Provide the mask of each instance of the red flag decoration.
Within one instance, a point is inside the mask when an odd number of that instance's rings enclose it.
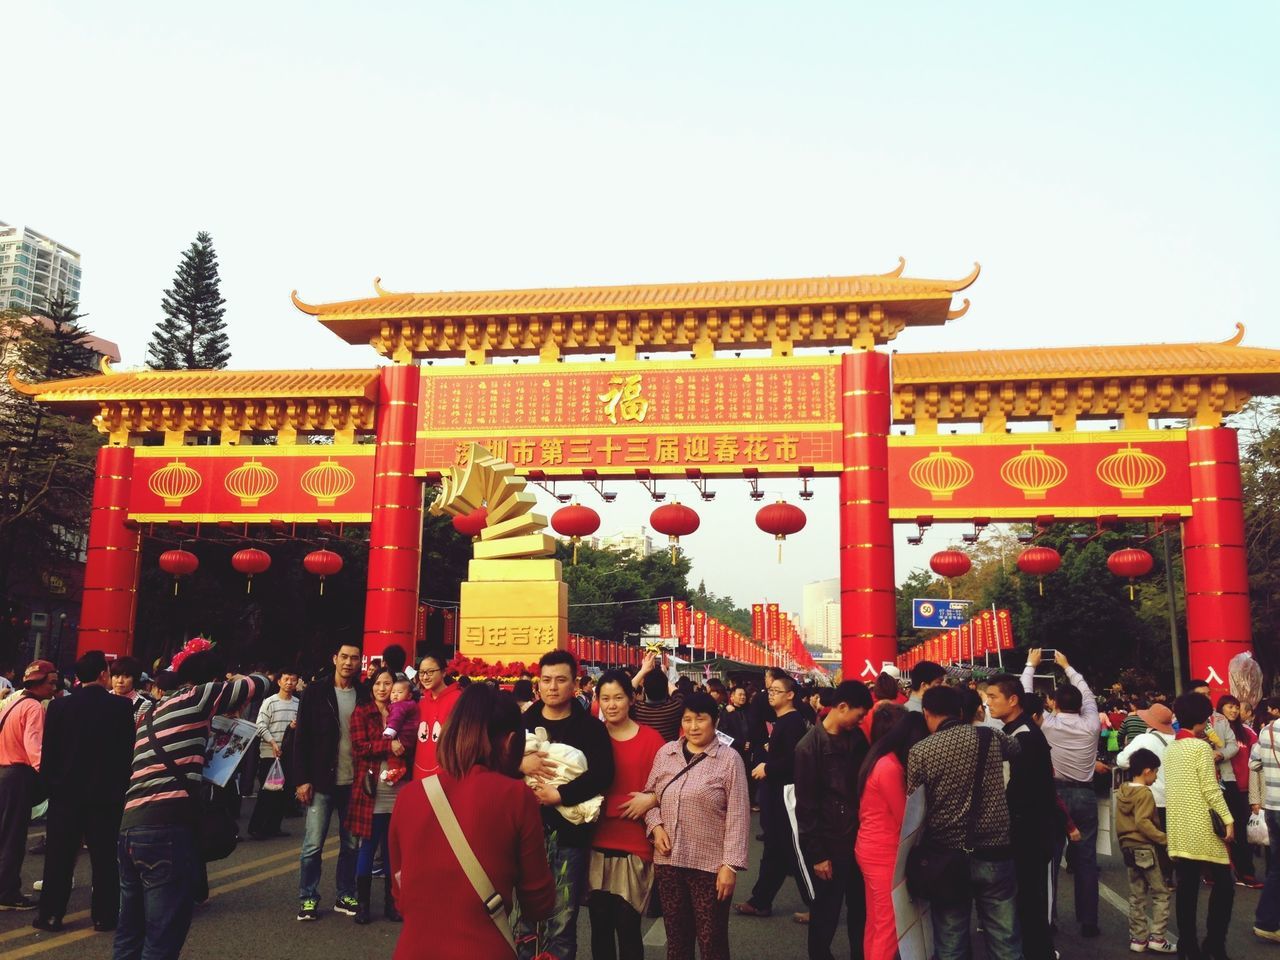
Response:
[[[752,622],[752,632],[753,636],[758,643],[764,641],[764,604],[752,604],[751,610]]]
[[[778,646],[781,640],[780,627],[780,612],[778,603],[768,603],[766,611],[765,629],[763,639],[767,646]]]
[[[664,639],[673,638],[672,625],[672,606],[670,601],[663,601],[658,604],[659,622],[659,636]]]
[[[690,630],[688,605],[686,601],[680,600],[674,602],[674,628],[677,639],[686,646],[689,641]]]
[[[707,646],[707,614],[701,610],[694,610],[692,618],[693,623],[692,636],[692,646],[704,649],[705,650]]]
[[[442,609],[444,627],[443,632],[443,638],[442,642],[444,646],[449,647],[456,646],[455,628],[456,626],[456,611],[450,608]]]
[[[972,619],[971,624],[976,636],[976,650],[978,654],[984,656],[994,651],[994,643],[989,631],[991,626],[989,618],[981,614]]]
[[[996,619],[995,624],[999,650],[1012,650],[1015,646],[1012,627],[1011,614],[1008,609],[1001,609],[996,612]]]

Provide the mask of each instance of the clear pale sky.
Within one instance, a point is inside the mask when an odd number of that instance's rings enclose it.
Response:
[[[4,62],[11,89],[0,158],[0,220],[33,226],[82,252],[85,322],[138,365],[181,252],[201,229],[211,231],[220,257],[235,368],[372,366],[372,351],[342,344],[289,304],[291,288],[312,302],[370,295],[376,274],[393,290],[472,289],[885,272],[906,256],[909,276],[960,277],[981,261],[970,314],[945,328],[907,331],[894,346],[914,350],[1225,339],[1244,320],[1250,344],[1280,348],[1280,323],[1265,292],[1280,248],[1280,110],[1275,49],[1280,7],[1273,3],[846,3],[230,3],[210,4],[59,2],[8,5]],[[746,603],[766,596],[798,611],[802,583],[836,575],[834,482],[819,485],[808,529],[793,539],[779,568],[771,540],[755,529],[744,482],[723,482],[689,547],[709,587]],[[644,522],[652,506],[641,492],[626,490],[610,508],[584,493],[605,518],[603,532]],[[919,550],[899,552],[900,576],[949,539],[936,529]],[[774,482],[769,492],[794,498],[799,483]]]

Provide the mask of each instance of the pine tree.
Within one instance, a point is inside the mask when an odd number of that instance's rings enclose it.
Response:
[[[224,318],[224,300],[221,296],[217,259],[210,234],[202,230],[185,253],[177,271],[172,288],[165,290],[162,302],[165,318],[157,323],[148,348],[148,364],[154,369],[220,369],[226,366],[231,356]]]

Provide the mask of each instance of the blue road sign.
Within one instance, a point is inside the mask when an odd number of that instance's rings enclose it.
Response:
[[[912,603],[913,628],[922,629],[934,629],[945,630],[959,627],[970,619],[971,600],[959,600],[917,598]]]

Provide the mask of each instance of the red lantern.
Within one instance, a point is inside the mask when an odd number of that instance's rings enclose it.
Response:
[[[787,536],[800,532],[806,526],[807,518],[803,510],[782,500],[761,508],[756,515],[755,521],[758,528],[767,533],[773,534],[778,542],[778,562],[781,563],[782,555],[782,542]]]
[[[573,564],[576,565],[578,556],[578,546],[582,538],[593,535],[600,527],[600,517],[596,511],[588,507],[575,503],[557,510],[551,519],[552,526],[560,535],[569,537],[573,547]]]
[[[1044,591],[1042,578],[1057,571],[1061,565],[1061,556],[1057,551],[1051,548],[1042,546],[1031,546],[1021,552],[1016,560],[1019,570],[1026,574],[1041,578],[1039,584],[1039,591],[1042,596]]]
[[[164,551],[159,558],[159,565],[162,570],[174,577],[174,596],[178,594],[179,578],[193,574],[198,569],[199,561],[195,554],[183,549]]]
[[[303,560],[303,565],[307,572],[320,577],[320,595],[323,595],[325,577],[337,574],[343,568],[343,558],[335,552],[327,549],[320,549],[308,553]]]
[[[669,537],[671,562],[675,563],[675,553],[680,537],[692,534],[699,528],[700,518],[694,510],[676,501],[659,507],[652,512],[650,519],[651,524],[656,531]]]
[[[247,575],[248,579],[246,593],[251,592],[253,576],[265,572],[271,565],[271,556],[264,551],[254,548],[248,548],[235,553],[232,558],[232,566],[238,572]]]
[[[454,516],[451,521],[454,528],[460,534],[476,539],[487,525],[487,509],[483,507],[479,507],[467,514]]]
[[[946,579],[949,597],[953,596],[952,580],[969,572],[972,566],[970,557],[964,552],[953,549],[936,552],[931,558],[930,566],[934,573]]]
[[[1129,578],[1129,592],[1130,600],[1134,600],[1134,589],[1133,582],[1135,578],[1145,576],[1153,569],[1154,561],[1152,555],[1147,551],[1136,548],[1126,548],[1115,552],[1108,557],[1107,562],[1108,568],[1114,575]]]

